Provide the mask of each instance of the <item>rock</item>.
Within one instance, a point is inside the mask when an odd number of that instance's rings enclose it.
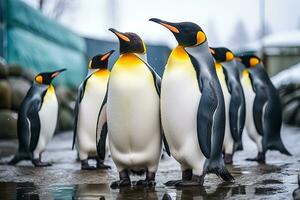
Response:
[[[19,110],[21,104],[23,100],[27,93],[27,92],[31,86],[30,82],[22,78],[12,77],[11,76],[8,80],[10,84],[12,91],[11,89],[12,97],[12,109],[16,111]]]
[[[0,109],[10,109],[11,107],[11,96],[12,98],[11,91],[11,87],[8,81],[4,79],[0,79]]]
[[[10,139],[17,138],[17,113],[13,111],[7,110],[0,110],[0,138],[3,139]]]
[[[56,93],[58,100],[59,103],[61,107],[67,108],[71,110],[73,109],[72,107],[72,103],[76,98],[76,92],[69,88],[65,86],[57,86],[56,89]]]
[[[73,130],[73,122],[74,124],[73,119],[74,121],[73,117],[73,113],[68,109],[62,107],[59,109],[58,122],[58,132]]]
[[[7,78],[8,74],[8,67],[5,65],[1,63],[0,64],[0,79],[4,79]]]
[[[31,68],[23,68],[21,76],[25,79],[30,82],[32,82],[37,74],[37,72]]]
[[[9,66],[8,64],[9,76],[16,76],[18,77],[22,75],[23,71],[23,69],[20,65],[16,64],[10,64]]]

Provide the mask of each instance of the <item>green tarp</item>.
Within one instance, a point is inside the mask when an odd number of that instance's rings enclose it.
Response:
[[[25,67],[29,67],[34,69],[38,72],[56,70],[54,69],[65,68],[69,69],[57,79],[56,83],[63,83],[72,86],[78,86],[78,85],[84,77],[86,73],[86,45],[84,39],[78,36],[72,32],[41,14],[40,12],[32,8],[20,0],[5,0],[4,6],[6,27],[5,31],[7,43],[5,57],[8,63],[17,63]]]

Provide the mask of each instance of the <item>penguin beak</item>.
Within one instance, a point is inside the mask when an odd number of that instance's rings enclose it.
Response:
[[[211,53],[211,54],[215,55],[215,51],[214,48],[210,47],[209,48],[209,49]]]
[[[161,25],[165,27],[171,31],[173,33],[180,33],[180,31],[173,25],[175,24],[170,22],[164,21],[156,18],[152,18],[148,20],[151,21],[152,21]]]
[[[127,41],[125,42],[130,42],[130,39],[123,33],[116,30],[117,29],[110,28],[109,31],[110,31],[116,35],[119,39],[120,40]]]
[[[68,69],[64,68],[53,72],[51,76],[52,79],[59,75],[60,73],[67,70]]]
[[[101,57],[101,61],[107,60],[114,52],[114,50],[112,50],[108,52]]]

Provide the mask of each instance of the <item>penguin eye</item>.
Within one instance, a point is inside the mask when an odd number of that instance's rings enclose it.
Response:
[[[43,77],[41,75],[37,75],[39,76],[36,76],[35,81],[40,84],[44,83],[43,82]]]
[[[196,45],[200,45],[201,44],[206,40],[206,36],[204,32],[202,31],[198,31],[197,34],[197,41]]]

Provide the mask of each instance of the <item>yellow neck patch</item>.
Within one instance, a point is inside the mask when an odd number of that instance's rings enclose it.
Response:
[[[171,53],[169,59],[172,58],[181,59],[183,60],[190,59],[186,51],[183,46],[178,45]]]
[[[119,59],[117,61],[115,65],[120,66],[129,67],[133,67],[138,65],[142,63],[143,63],[137,56],[132,53],[126,53],[122,55],[121,55]]]
[[[216,62],[215,61],[215,66],[216,70],[222,69],[222,65],[220,63]]]
[[[47,92],[51,93],[55,93],[55,90],[53,85],[51,83],[48,87]]]
[[[244,69],[242,72],[242,76],[244,77],[248,77],[249,76],[249,72],[248,69]]]
[[[109,76],[109,72],[110,73],[108,69],[101,69],[96,71],[92,74],[98,77],[105,77]]]

